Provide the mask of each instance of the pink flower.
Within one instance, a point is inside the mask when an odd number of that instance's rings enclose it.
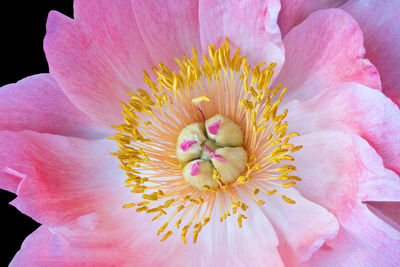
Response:
[[[220,0],[182,1],[74,0],[74,20],[56,12],[49,13],[44,47],[51,74],[39,74],[0,88],[0,107],[0,187],[18,195],[11,204],[43,225],[24,241],[10,266],[328,266],[400,266],[400,219],[399,210],[400,190],[400,50],[399,4],[395,1],[326,1],[252,0],[248,1]],[[176,210],[171,202],[157,209],[157,213],[146,212],[166,201],[159,200],[184,183],[172,145],[183,127],[195,121],[201,122],[203,114],[208,118],[219,113],[231,119],[243,129],[243,146],[248,152],[248,171],[232,183],[224,183],[220,173],[212,173],[219,186],[206,192],[188,186],[180,190],[186,201],[187,215],[197,219],[206,208],[211,215],[189,230],[187,245],[180,241],[184,222],[178,230],[172,224],[174,234],[159,230]],[[198,85],[186,91],[169,91],[162,103],[165,113],[157,111],[155,97],[135,88],[142,88],[157,95],[156,89],[184,87],[183,74],[196,74],[192,48],[196,46],[199,64],[203,64],[209,45],[217,63],[219,76],[212,77],[203,92],[208,94],[210,101],[191,104],[192,95],[202,91]],[[247,88],[243,78],[266,77],[273,72],[271,62],[277,63],[270,84],[271,92]],[[231,73],[233,66],[223,67],[224,62],[238,62],[242,78],[228,79],[223,72]],[[248,65],[255,66],[261,62],[270,67],[263,75],[242,70]],[[246,60],[230,61],[237,47]],[[229,209],[232,215],[219,223],[219,207],[226,214]],[[174,77],[160,62],[182,75]],[[179,68],[173,57],[178,57],[186,68]],[[266,113],[270,124],[258,124]],[[151,73],[151,66],[158,66],[159,75]],[[198,176],[207,177],[200,165]],[[144,81],[142,69],[151,74]],[[120,146],[106,138],[113,135]],[[229,56],[224,36],[232,49]],[[236,158],[229,154],[228,163],[235,162]],[[224,134],[222,121],[217,134]],[[283,141],[292,132],[299,135]],[[150,79],[158,83],[150,90]],[[117,134],[111,125],[116,125],[121,132]],[[125,102],[123,117],[120,101]],[[137,132],[136,122],[143,126]],[[187,54],[188,61],[182,60],[183,54]],[[158,117],[152,117],[150,107]],[[285,163],[295,158],[293,165]]]

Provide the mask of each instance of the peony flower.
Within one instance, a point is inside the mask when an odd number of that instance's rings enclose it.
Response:
[[[44,47],[51,74],[39,74],[1,88],[0,187],[18,195],[11,204],[43,225],[24,241],[10,266],[366,266],[398,266],[400,262],[400,216],[397,208],[400,197],[400,147],[399,48],[400,27],[397,21],[400,6],[395,2],[363,1],[257,1],[105,1],[75,0],[74,5],[74,20],[54,11],[49,14]]]

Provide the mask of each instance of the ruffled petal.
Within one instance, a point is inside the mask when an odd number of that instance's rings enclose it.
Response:
[[[175,255],[186,254],[186,255],[175,256],[174,263],[177,266],[247,266],[251,261],[251,265],[259,267],[268,266],[284,266],[282,259],[278,250],[278,238],[269,220],[253,201],[242,198],[249,206],[245,213],[247,219],[243,221],[243,226],[239,229],[236,216],[230,216],[223,223],[219,222],[219,213],[218,206],[214,208],[214,213],[212,219],[208,225],[203,228],[195,245],[177,246],[174,252]]]
[[[129,252],[114,244],[106,246],[97,246],[86,241],[82,238],[79,246],[75,247],[67,239],[57,232],[45,226],[41,226],[34,232],[25,239],[20,250],[15,256],[10,264],[10,267],[31,266],[29,267],[42,266],[63,266],[67,267],[84,266],[130,266],[134,261],[129,257],[123,256],[123,254],[129,255]],[[102,240],[96,240],[99,242],[105,242]]]
[[[389,97],[400,107],[400,76],[398,71],[400,68],[400,38],[400,25],[399,21],[400,13],[400,1],[360,0],[350,0],[341,7],[355,18],[363,31],[365,39],[366,57],[375,65],[379,72],[382,83],[382,91]]]
[[[278,23],[280,27],[283,37],[294,27],[299,24],[309,15],[313,12],[319,10],[319,9],[334,8],[339,6],[347,0],[320,0],[316,1],[302,0],[295,0],[297,1],[289,0],[281,0],[282,7],[278,19]]]
[[[345,12],[339,9],[329,9],[315,12],[308,17],[299,25],[291,30],[284,39],[286,61],[276,80],[278,82],[282,82],[288,89],[285,98],[286,100],[294,98],[303,100],[308,99],[320,92],[324,91],[327,87],[336,85],[346,82],[357,82],[375,89],[380,89],[380,81],[378,72],[375,68],[368,60],[363,58],[365,51],[363,47],[363,34],[356,21],[349,15]]]
[[[394,229],[371,213],[365,205],[357,205],[350,210],[346,215],[340,218],[341,229],[336,239],[328,241],[326,246],[317,252],[308,263],[308,266],[393,266],[399,266],[400,262],[399,250],[400,248],[400,232]]]
[[[305,147],[295,154],[298,175],[304,179],[295,186],[305,197],[324,206],[329,210],[334,210],[335,214],[339,213],[347,208],[347,204],[353,201],[400,201],[400,179],[395,173],[385,168],[382,163],[381,159],[370,145],[365,140],[354,134],[328,131],[316,132],[303,135],[294,139],[295,144],[301,144]]]
[[[296,153],[297,174],[304,180],[295,186],[302,194],[311,200],[325,207],[336,216],[341,226],[337,237],[326,243],[311,259],[311,266],[319,265],[334,266],[368,266],[378,262],[383,262],[377,266],[396,266],[395,252],[399,247],[399,232],[369,211],[365,202],[366,200],[384,201],[389,199],[393,201],[400,201],[400,178],[393,172],[384,168],[382,161],[371,146],[363,139],[353,133],[327,132],[315,132],[301,136],[295,139],[295,144],[303,144],[304,148]]]
[[[279,236],[281,237],[279,247],[280,252],[284,261],[287,266],[296,266],[300,262],[307,261],[312,255],[316,251],[328,240],[334,238],[338,232],[339,226],[335,217],[324,208],[306,199],[293,189],[285,189],[283,193],[288,197],[296,201],[296,205],[291,205],[283,201],[280,197],[275,195],[267,199],[267,204],[261,208],[271,221]]]
[[[1,180],[19,180],[16,192],[17,198],[10,203],[37,221],[48,226],[62,225],[88,213],[95,212],[101,214],[109,213],[114,209],[121,209],[123,198],[127,193],[123,184],[123,172],[119,170],[117,159],[108,154],[114,150],[111,141],[101,140],[89,140],[38,133],[27,131],[18,132],[0,131],[0,160]]]
[[[133,258],[138,266],[151,266],[163,264],[169,266],[186,265],[191,266],[216,264],[223,266],[227,264],[246,263],[250,254],[256,267],[268,264],[275,266],[283,266],[277,247],[278,240],[270,223],[261,211],[257,208],[247,213],[248,219],[241,230],[237,225],[237,221],[233,219],[221,224],[216,218],[202,231],[196,244],[184,245],[180,239],[179,232],[165,242],[160,242],[156,233],[161,221],[151,222],[152,214],[138,214],[134,209],[123,210],[122,205],[133,201],[134,197],[124,185],[123,171],[118,169],[118,161],[107,154],[114,150],[114,145],[105,140],[93,141],[24,131],[18,133],[3,131],[0,135],[1,159],[1,168],[8,168],[23,174],[17,190],[17,198],[11,203],[20,210],[51,229],[50,245],[38,252],[47,254],[34,256],[40,263],[71,262],[75,264],[90,263],[97,265],[118,264],[122,262],[129,266]],[[24,247],[17,258],[29,259],[31,247]],[[208,251],[207,256],[197,251]],[[243,238],[249,242],[243,243]],[[252,251],[246,251],[250,246]]]
[[[201,0],[199,5],[200,33],[203,50],[208,54],[208,45],[213,44],[217,47],[224,41],[224,37],[227,37],[232,47],[239,48],[242,55],[248,58],[247,64],[253,65],[258,64],[263,60],[267,63],[274,62],[278,63],[277,72],[281,67],[284,60],[284,52],[279,28],[277,24],[277,18],[280,8],[280,2],[276,0],[260,1],[261,0],[239,1],[231,0],[227,1],[223,0],[214,1],[210,0]],[[231,53],[233,56],[234,48]]]
[[[44,258],[49,256],[49,242],[51,235],[50,231],[46,226],[41,226],[35,231],[25,239],[21,247],[21,250],[17,253],[12,261],[9,266],[11,267],[28,266],[38,266],[43,265],[43,262],[39,262]],[[20,252],[23,251],[23,253]]]
[[[351,209],[355,206],[368,201],[400,201],[400,179],[395,173],[387,169],[383,166],[381,158],[377,154],[375,150],[363,139],[357,135],[350,133],[330,132],[316,132],[304,135],[296,138],[295,143],[304,145],[304,148],[296,153],[296,165],[298,169],[298,175],[304,179],[295,186],[301,193],[309,199],[324,206],[338,217],[342,217],[346,214],[351,213]]]
[[[0,121],[0,130],[8,130],[13,131],[30,130],[38,132],[55,134],[93,139],[105,136],[108,130],[101,127],[89,118],[86,114],[81,111],[70,101],[59,87],[56,82],[50,74],[40,74],[28,77],[14,84],[9,84],[0,88],[0,115],[2,119]]]
[[[31,262],[35,266],[52,266],[58,264],[65,266],[133,266],[194,266],[245,266],[251,258],[252,266],[262,267],[267,266],[284,266],[277,249],[278,240],[271,225],[263,214],[258,208],[247,212],[249,222],[244,224],[242,229],[238,228],[236,220],[228,220],[225,224],[215,220],[202,231],[196,244],[183,244],[179,237],[170,237],[166,242],[161,242],[154,232],[158,223],[145,221],[141,213],[132,218],[128,211],[123,211],[122,217],[107,226],[94,213],[79,217],[76,221],[65,226],[48,229],[43,226],[26,239],[21,249],[12,261],[11,266],[28,266]]]
[[[129,0],[108,1],[104,0],[98,1],[92,0],[88,1],[78,0],[74,2],[75,20],[73,20],[57,12],[50,12],[47,23],[47,32],[44,42],[44,47],[49,66],[50,72],[67,95],[78,107],[94,119],[108,126],[117,124],[123,121],[119,101],[128,100],[125,90],[133,90],[144,85],[142,69],[147,69],[152,65],[152,61],[139,32]]]
[[[146,1],[132,0],[132,5],[135,15],[138,27],[152,58],[156,64],[162,62],[171,68],[177,67],[173,57],[181,58],[184,54],[191,55],[193,46],[197,48],[201,54],[199,27],[199,18],[198,1],[182,1],[178,0],[156,1]]]
[[[302,134],[320,130],[337,130],[356,133],[369,142],[383,159],[384,166],[400,174],[400,130],[400,111],[397,106],[380,92],[358,84],[347,83],[336,87],[329,88],[326,93],[318,95],[306,102],[294,101],[289,103],[284,107],[289,109],[288,122],[290,130],[294,131],[298,131]]]

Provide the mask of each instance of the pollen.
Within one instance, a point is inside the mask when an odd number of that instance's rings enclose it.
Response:
[[[174,72],[162,63],[152,68],[153,76],[144,70],[144,80],[148,87],[126,92],[130,97],[126,103],[121,102],[125,123],[114,127],[118,130],[111,139],[116,140],[118,151],[110,154],[119,158],[120,163],[119,167],[126,172],[125,187],[133,193],[140,196],[139,200],[120,204],[125,209],[149,214],[149,221],[162,221],[156,235],[160,236],[160,241],[168,242],[177,233],[185,244],[190,239],[194,244],[201,236],[201,230],[212,220],[224,222],[234,216],[240,229],[246,221],[245,211],[255,205],[265,205],[270,197],[279,197],[288,204],[297,203],[283,194],[285,189],[295,186],[302,179],[290,173],[297,171],[292,154],[303,147],[291,144],[290,139],[299,135],[298,133],[288,133],[286,118],[289,110],[278,111],[286,90],[282,83],[272,88],[271,83],[274,72],[275,62],[267,65],[263,62],[255,66],[248,66],[246,57],[241,55],[237,48],[232,57],[229,43],[227,39],[217,50],[212,44],[208,48],[208,55],[199,59],[196,49],[192,49],[192,58],[184,55],[182,59],[174,58],[180,69]],[[244,203],[244,197],[255,203]]]

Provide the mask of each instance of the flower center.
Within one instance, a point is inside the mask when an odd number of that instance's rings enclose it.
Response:
[[[140,199],[123,205],[123,208],[136,208],[136,212],[144,212],[153,216],[152,221],[160,219],[165,221],[156,234],[164,233],[160,241],[165,241],[176,231],[180,231],[182,240],[186,243],[186,234],[191,231],[195,243],[202,228],[216,216],[221,222],[230,217],[236,216],[239,228],[247,217],[243,214],[249,206],[243,202],[244,198],[252,199],[258,206],[266,203],[262,198],[269,196],[279,196],[290,205],[296,202],[279,192],[283,189],[295,185],[300,178],[289,174],[297,169],[294,165],[282,163],[295,160],[290,154],[302,148],[289,143],[291,138],[299,133],[287,133],[286,110],[278,115],[278,109],[286,90],[282,84],[270,88],[275,62],[265,66],[263,62],[253,67],[247,65],[247,58],[240,55],[238,49],[231,58],[228,40],[219,49],[209,46],[209,56],[204,56],[200,65],[195,48],[191,59],[184,55],[182,60],[175,59],[180,69],[174,73],[161,62],[158,67],[152,67],[154,79],[145,71],[145,79],[149,88],[126,92],[131,96],[127,103],[122,103],[125,123],[115,127],[120,131],[110,138],[116,140],[119,150],[115,153],[110,153],[119,159],[121,168],[126,172],[127,178],[124,184]]]
[[[222,183],[227,185],[237,180],[240,174],[245,170],[247,161],[247,151],[241,146],[243,143],[243,134],[241,128],[231,120],[219,114],[209,119],[204,123],[199,122],[188,125],[182,130],[178,136],[176,153],[178,161],[185,165],[183,169],[184,180],[199,190],[203,191],[212,189],[216,191],[219,187],[218,185]],[[213,173],[220,173],[220,180],[215,179]]]

